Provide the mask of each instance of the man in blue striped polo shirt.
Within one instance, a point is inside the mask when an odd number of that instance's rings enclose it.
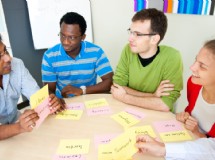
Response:
[[[112,84],[113,71],[107,58],[103,50],[98,46],[92,43],[85,41],[84,40],[86,36],[85,32],[87,27],[84,17],[74,12],[69,12],[62,17],[60,21],[60,32],[59,34],[61,43],[56,45],[45,52],[43,57],[42,66],[42,80],[44,84],[48,84],[50,92],[55,93],[57,97],[61,98],[64,97],[68,97],[85,94],[100,93],[109,92]],[[101,77],[102,81],[97,84],[97,74]]]

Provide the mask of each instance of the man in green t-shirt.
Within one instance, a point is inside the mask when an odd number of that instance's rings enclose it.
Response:
[[[125,103],[149,109],[163,111],[174,111],[174,104],[179,97],[181,91],[183,87],[183,79],[182,75],[183,71],[183,66],[181,56],[179,52],[175,49],[169,46],[159,45],[165,34],[167,29],[167,18],[164,13],[156,9],[150,8],[152,9],[145,9],[138,12],[133,16],[132,20],[132,24],[128,30],[129,34],[129,44],[126,45],[122,52],[121,57],[116,69],[114,77],[114,83],[111,90],[113,97]]]

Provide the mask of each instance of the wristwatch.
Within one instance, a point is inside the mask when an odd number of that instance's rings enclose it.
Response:
[[[82,88],[83,94],[83,95],[86,94],[86,86],[80,86],[81,90]]]

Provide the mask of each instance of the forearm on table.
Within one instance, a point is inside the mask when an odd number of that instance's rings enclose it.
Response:
[[[19,124],[20,123],[14,123],[16,124],[1,125],[0,126],[0,140],[1,140],[12,137],[21,133],[25,131],[23,130],[22,130]]]
[[[90,86],[86,86],[86,94],[101,93],[105,93],[109,92],[112,84],[112,80],[107,80],[109,79],[105,80],[96,84],[97,85]]]
[[[140,97],[127,94],[126,94],[123,99],[123,102],[129,104],[141,107],[146,109],[150,109],[155,110],[168,112],[169,111],[169,107],[163,102],[161,98],[153,97]]]
[[[155,96],[151,93],[146,93],[139,91],[133,89],[126,86],[123,86],[123,87],[126,91],[127,93],[134,96],[143,97],[152,97]]]

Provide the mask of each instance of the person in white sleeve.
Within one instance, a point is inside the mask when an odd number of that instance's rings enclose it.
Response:
[[[140,150],[138,151],[142,153],[147,153],[151,155],[159,157],[163,157],[167,160],[215,160],[215,138],[201,138],[194,141],[190,141],[174,143],[162,143],[147,135],[141,135],[137,137],[136,147]]]

